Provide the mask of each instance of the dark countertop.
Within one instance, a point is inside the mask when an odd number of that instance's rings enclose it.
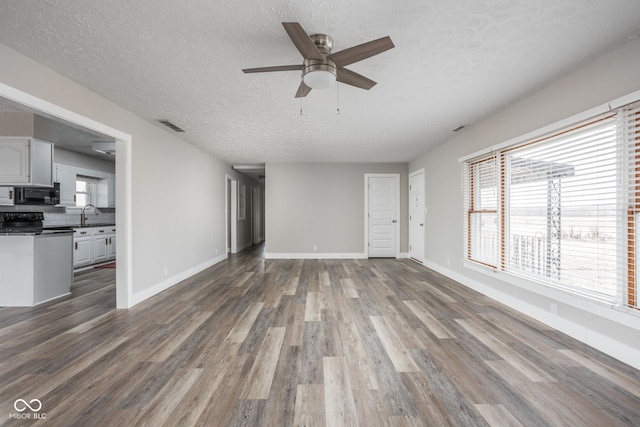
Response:
[[[58,226],[46,227],[43,229],[48,230],[71,230],[79,228],[84,228],[105,227],[110,227],[115,226],[115,224],[109,223],[101,223],[99,224],[94,224],[78,225]]]
[[[68,228],[66,229],[44,229],[40,232],[0,232],[0,236],[46,236],[57,235],[72,234],[74,233],[73,229]]]

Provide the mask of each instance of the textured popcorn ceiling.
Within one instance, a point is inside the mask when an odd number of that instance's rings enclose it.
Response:
[[[0,5],[0,41],[152,122],[166,117],[188,132],[179,136],[232,164],[299,161],[406,162],[451,137],[454,127],[473,124],[490,113],[574,69],[578,65],[640,34],[640,0],[359,0],[301,1],[255,0],[245,1],[213,0],[1,0]],[[302,63],[302,59],[280,24],[284,21],[298,21],[310,33],[326,33],[334,39],[334,52],[389,34],[397,48],[347,67],[378,82],[370,92],[344,85],[312,92],[303,101],[293,98],[301,77],[297,71],[246,75],[241,68]]]

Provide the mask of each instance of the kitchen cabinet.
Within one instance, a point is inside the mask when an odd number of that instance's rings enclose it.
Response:
[[[94,229],[93,240],[94,243],[93,248],[93,263],[98,263],[103,262],[107,260],[107,256],[108,236],[105,228],[101,228],[97,229]]]
[[[108,233],[107,235],[108,239],[107,252],[107,260],[115,260],[116,258],[116,231],[115,227],[109,227]]]
[[[31,235],[6,235],[0,236],[0,266],[2,277],[0,281],[0,306],[33,306],[69,294],[73,282],[72,255],[72,233],[68,231],[51,234]]]
[[[53,184],[53,144],[49,142],[43,141],[33,138],[18,138],[0,137],[0,185],[31,186],[36,186],[51,187]]]
[[[74,167],[62,164],[55,164],[55,169],[56,173],[55,182],[60,183],[60,202],[57,206],[76,206],[76,172]]]
[[[74,268],[82,267],[111,260],[115,260],[115,237],[116,230],[115,226],[103,226],[101,227],[86,227],[76,228],[74,236]]]
[[[75,229],[74,240],[74,247],[73,266],[76,268],[88,265],[93,262],[93,234],[91,228],[81,228],[79,229]]]
[[[99,179],[98,186],[98,193],[97,206],[107,208],[115,208],[115,175],[110,174],[105,178]]]
[[[0,187],[0,205],[5,206],[12,206],[15,204],[14,189],[13,187]]]

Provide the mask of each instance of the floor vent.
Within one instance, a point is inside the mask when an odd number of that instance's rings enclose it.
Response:
[[[167,119],[161,119],[163,120],[158,120],[158,122],[163,124],[176,132],[185,132],[185,130],[184,130],[173,123]]]

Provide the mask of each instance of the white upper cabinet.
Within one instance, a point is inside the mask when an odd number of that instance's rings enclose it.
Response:
[[[61,164],[55,164],[56,176],[55,182],[60,183],[60,201],[58,206],[76,206],[76,171],[74,167]]]
[[[0,140],[0,185],[6,186],[10,185],[23,186],[38,186],[51,187],[53,184],[53,144],[33,138],[8,138],[2,137]]]
[[[110,174],[105,178],[99,179],[98,186],[97,206],[100,207],[111,208],[115,208],[115,175]]]

